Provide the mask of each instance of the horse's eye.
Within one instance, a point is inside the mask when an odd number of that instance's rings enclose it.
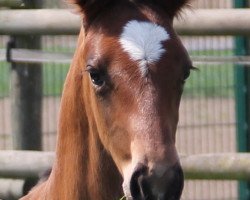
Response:
[[[92,82],[94,85],[99,86],[99,87],[104,85],[104,78],[103,73],[99,70],[92,67],[87,67],[87,71],[88,71]]]
[[[90,72],[90,75],[92,83],[98,86],[102,86],[104,84],[104,80],[102,79],[102,75],[98,72]]]
[[[190,75],[190,70],[185,70],[184,77],[183,77],[185,81]]]

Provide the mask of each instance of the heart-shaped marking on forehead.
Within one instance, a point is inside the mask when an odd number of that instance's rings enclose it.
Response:
[[[163,47],[162,42],[170,39],[169,35],[163,27],[151,22],[143,22],[132,20],[127,23],[124,27],[121,35],[119,41],[124,51],[127,52],[132,60],[139,62],[139,66],[141,71],[143,75],[147,74],[148,68],[148,64],[158,61],[165,50]]]

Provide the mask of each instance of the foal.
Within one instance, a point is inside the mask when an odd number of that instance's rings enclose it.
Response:
[[[124,196],[129,200],[176,200],[180,199],[183,187],[183,175],[175,145],[175,136],[178,119],[178,110],[184,83],[190,72],[192,66],[186,51],[173,29],[173,18],[188,0],[73,0],[81,9],[83,20],[83,27],[80,33],[76,52],[64,86],[61,105],[56,153],[56,157],[51,174],[48,180],[38,185],[26,196],[21,199],[41,200],[117,200]]]

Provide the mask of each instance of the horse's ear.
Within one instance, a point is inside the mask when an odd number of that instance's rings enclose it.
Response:
[[[178,12],[186,5],[187,5],[190,0],[152,0],[156,3],[165,9],[168,15],[172,18],[177,15]]]
[[[106,4],[112,0],[67,0],[72,4],[73,4],[77,5],[78,9],[78,13],[79,11],[81,15],[82,13],[84,17],[84,23],[88,24],[88,23],[96,17],[101,10],[101,9],[105,8]]]

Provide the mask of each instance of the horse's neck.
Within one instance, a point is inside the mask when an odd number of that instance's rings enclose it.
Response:
[[[59,132],[57,140],[56,160],[53,166],[51,174],[48,180],[35,188],[33,190],[30,194],[22,200],[33,199],[42,200],[46,199],[51,200],[105,200],[119,199],[122,195],[121,182],[121,177],[110,156],[103,147],[97,135],[95,120],[89,120],[90,116],[87,117],[83,95],[82,82],[82,69],[75,67],[84,65],[79,58],[82,57],[81,47],[83,35],[83,31],[80,36],[78,47],[74,60],[69,72],[64,86],[64,90],[62,98],[59,125]]]
[[[86,114],[83,94],[81,69],[75,67],[83,63],[77,63],[79,59],[75,58],[66,81],[61,104],[59,127],[59,132],[56,155],[56,159],[49,182],[52,194],[57,197],[52,199],[69,199],[104,200],[119,199],[121,196],[121,179],[112,159],[103,147],[98,137],[97,138],[96,122],[92,120],[91,125]],[[76,57],[78,56],[76,52]]]

